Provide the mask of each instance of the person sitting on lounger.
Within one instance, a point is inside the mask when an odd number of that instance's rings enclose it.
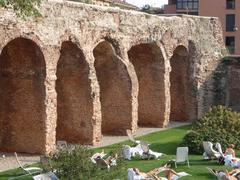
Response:
[[[90,158],[93,163],[96,163],[96,159],[100,159],[98,158],[102,159],[105,155],[106,157],[106,152],[105,154],[103,149],[102,152],[93,154],[91,158]]]
[[[115,157],[111,156],[106,157],[108,158],[104,158],[106,155],[103,150],[101,153],[96,153],[90,158],[93,163],[96,164],[102,168],[106,168],[107,167],[108,169],[113,166],[116,166],[117,164],[117,160],[118,156],[119,155],[115,154]]]
[[[115,154],[115,157],[110,156],[105,160],[108,165],[111,166],[116,166],[117,165],[116,161],[117,161],[118,156],[119,155]]]
[[[227,155],[231,155],[234,159],[236,157],[234,149],[235,146],[232,144],[230,144],[226,150],[224,155],[226,156]]]

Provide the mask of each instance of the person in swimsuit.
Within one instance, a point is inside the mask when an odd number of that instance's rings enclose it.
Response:
[[[240,180],[240,168],[238,168],[233,170],[229,172],[227,171],[229,170],[221,171],[217,171],[213,170],[213,172],[215,172],[219,177],[223,177],[224,176],[228,178],[230,180]]]
[[[224,155],[226,156],[227,155],[232,155],[233,159],[234,158],[236,157],[234,149],[234,146],[235,148],[234,144],[230,144],[226,150]]]
[[[172,180],[172,176],[174,175],[179,176],[175,171],[169,168],[165,167],[159,167],[161,168],[156,168],[146,173],[142,172],[137,168],[133,168],[133,170],[136,174],[141,176],[145,178],[154,178],[154,180],[159,180],[163,179]],[[157,175],[162,172],[165,172],[165,178],[158,177]]]

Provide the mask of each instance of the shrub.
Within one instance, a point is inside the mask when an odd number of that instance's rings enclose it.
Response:
[[[95,180],[111,180],[117,177],[118,177],[122,176],[123,172],[126,172],[125,164],[120,156],[117,161],[117,166],[114,167],[114,166],[110,168],[110,172],[106,169],[102,169],[92,162],[90,158],[93,154],[94,152],[93,150],[83,146],[76,146],[74,149],[70,150],[69,149],[61,150],[55,154],[49,157],[49,164],[51,165],[51,169],[55,171],[57,176],[61,179],[73,179],[90,180],[88,179]],[[108,153],[112,155],[119,152],[116,150],[113,152]],[[44,169],[49,170],[49,168],[46,164]]]
[[[203,149],[202,144],[203,141],[210,141],[214,143],[219,142],[222,146],[223,151],[229,144],[235,144],[236,148],[240,148],[240,138],[239,140],[240,132],[240,113],[234,112],[229,108],[227,108],[223,106],[217,106],[212,108],[209,112],[198,121],[193,124],[192,131],[188,132],[186,135],[183,139],[182,145],[187,146],[190,148],[190,152],[199,154],[203,153]]]
[[[180,145],[184,146],[188,146],[191,153],[194,153],[203,152],[203,147],[201,145],[203,141],[203,136],[202,136],[198,133],[195,131],[191,131],[187,133],[183,139],[183,143]]]

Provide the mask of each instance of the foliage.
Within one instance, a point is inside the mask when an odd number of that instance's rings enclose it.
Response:
[[[182,146],[186,146],[189,147],[190,152],[193,153],[202,153],[203,151],[202,143],[203,141],[203,136],[197,132],[195,131],[191,131],[187,133],[183,139],[183,141]]]
[[[234,112],[230,109],[219,105],[220,106],[213,107],[207,114],[194,124],[193,123],[192,131],[191,131],[183,138],[183,142],[182,145],[190,147],[190,151],[193,153],[202,153],[202,142],[205,141],[210,141],[214,143],[219,142],[222,146],[223,150],[230,144],[235,144],[236,148],[240,148],[240,138],[239,140],[240,132],[240,113]]]
[[[40,4],[42,0],[0,0],[0,6],[6,8],[11,8],[19,15],[24,16],[22,17],[33,16],[40,16],[40,14],[37,8]]]
[[[236,56],[225,56],[223,59],[223,63],[224,61],[227,65],[228,64],[232,62],[240,63],[240,57]]]
[[[88,179],[95,180],[111,180],[118,176],[124,171],[126,171],[125,168],[124,162],[121,157],[118,157],[117,164],[117,166],[115,166],[111,167],[109,171],[106,169],[102,169],[92,162],[90,158],[93,154],[93,150],[83,146],[76,146],[74,149],[70,150],[69,149],[61,150],[57,153],[50,157],[50,160],[51,168],[55,170],[57,175],[60,179],[73,179],[90,180]],[[115,150],[111,152],[110,151],[109,155],[113,155],[119,151]],[[44,168],[47,169],[48,167]]]
[[[213,78],[214,94],[214,104],[212,105],[224,105],[227,93],[226,95],[226,79],[228,71],[228,67],[227,69],[226,64],[221,62],[216,69],[213,74]]]
[[[151,14],[164,14],[164,9],[159,7],[153,7],[147,4],[141,8],[141,11],[144,12]]]

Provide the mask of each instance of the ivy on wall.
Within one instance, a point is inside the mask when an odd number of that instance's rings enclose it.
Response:
[[[0,6],[4,8],[10,8],[14,10],[17,14],[18,15],[25,17],[30,16],[36,16],[34,17],[40,16],[40,14],[37,8],[40,6],[42,0],[0,0]]]

